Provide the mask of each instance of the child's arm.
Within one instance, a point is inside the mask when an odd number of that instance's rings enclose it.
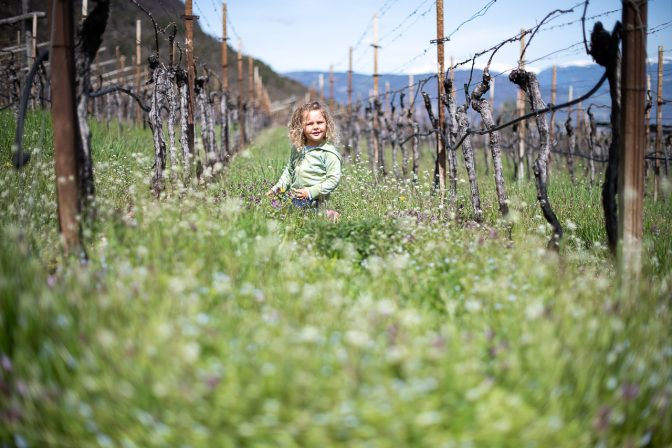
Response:
[[[280,178],[277,182],[267,193],[267,195],[275,194],[279,192],[285,192],[291,184],[294,176],[294,149],[292,149],[289,160],[286,165]]]
[[[326,172],[325,177],[323,181],[313,186],[308,188],[311,198],[316,199],[319,197],[327,196],[336,189],[340,181],[341,175],[341,162],[337,155],[330,152],[324,152]]]

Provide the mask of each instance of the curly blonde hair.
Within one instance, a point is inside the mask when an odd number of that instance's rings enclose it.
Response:
[[[295,109],[288,124],[288,136],[292,145],[297,149],[302,149],[306,144],[306,139],[304,133],[304,129],[305,115],[311,111],[320,111],[325,119],[326,125],[326,140],[334,144],[338,144],[338,134],[334,120],[326,107],[319,102],[315,101],[306,103]]]

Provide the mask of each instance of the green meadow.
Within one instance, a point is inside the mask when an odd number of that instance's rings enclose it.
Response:
[[[606,245],[599,187],[590,188],[581,166],[576,185],[570,182],[560,158],[552,168],[549,198],[566,232],[558,253],[545,249],[551,233],[538,207],[533,181],[515,182],[509,165],[505,177],[511,212],[506,220],[498,212],[492,174],[485,176],[483,158],[477,159],[485,223],[473,222],[466,172],[460,166],[457,207],[442,206],[431,188],[432,159],[430,146],[424,147],[419,181],[398,180],[391,174],[374,182],[366,164],[347,163],[330,207],[341,212],[340,222],[331,223],[320,213],[295,209],[286,199],[272,202],[263,195],[279,176],[289,152],[284,127],[264,131],[225,167],[188,188],[166,181],[167,193],[157,200],[149,189],[154,154],[150,130],[92,123],[96,189],[96,216],[81,232],[86,256],[64,256],[59,240],[53,156],[49,115],[30,115],[24,142],[33,155],[30,164],[19,172],[8,164],[16,121],[10,113],[1,113],[0,126],[0,448],[9,447],[661,447],[672,447],[672,200],[670,182],[664,181],[659,201],[646,197],[641,281],[622,284]]]

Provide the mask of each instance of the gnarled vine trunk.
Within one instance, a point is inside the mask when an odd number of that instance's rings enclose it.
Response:
[[[462,143],[463,155],[470,185],[471,200],[474,211],[474,218],[479,223],[483,221],[483,213],[481,208],[480,195],[476,175],[471,137],[467,134]],[[469,130],[469,123],[466,111],[468,106],[466,104],[456,108],[456,118],[458,126],[458,134],[463,135]]]
[[[611,103],[611,111],[610,118],[612,135],[604,181],[602,189],[602,199],[608,244],[612,254],[616,253],[618,237],[617,203],[616,199],[618,184],[620,133],[621,105],[620,85],[621,57],[619,46],[621,23],[617,22],[612,33],[606,31],[601,22],[596,22],[591,35],[591,44],[590,53],[598,64],[605,67],[609,84]]]
[[[91,134],[88,124],[88,108],[89,94],[91,90],[91,65],[94,60],[102,41],[102,37],[107,24],[110,4],[109,0],[98,0],[88,16],[81,23],[77,33],[76,42],[76,81],[77,111],[80,139],[80,143],[77,148],[79,189],[80,193],[80,208],[83,212],[85,217],[92,218],[94,214],[93,205],[95,190],[93,163],[91,155]]]
[[[536,123],[539,135],[540,143],[540,150],[533,167],[537,192],[537,198],[543,214],[548,223],[552,226],[553,234],[549,242],[549,248],[557,249],[563,234],[563,230],[554,212],[548,197],[547,186],[547,168],[548,158],[550,151],[550,146],[548,126],[544,114],[536,114]],[[532,113],[538,111],[546,107],[541,95],[538,79],[534,73],[528,72],[522,69],[517,69],[510,72],[509,79],[521,88],[527,95],[530,101]]]
[[[501,151],[498,131],[490,131],[487,135],[492,157],[496,190],[500,213],[505,217],[508,213],[508,200],[505,188],[501,155]],[[471,104],[473,109],[480,114],[485,128],[489,130],[495,126],[490,107],[488,101],[481,97],[489,90],[491,77],[486,70],[483,74],[483,80],[474,90],[471,95]]]

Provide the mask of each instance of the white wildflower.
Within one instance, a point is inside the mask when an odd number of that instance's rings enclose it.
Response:
[[[191,363],[197,360],[199,356],[201,351],[200,346],[197,342],[189,342],[182,347],[182,354],[186,362]]]
[[[480,301],[471,299],[465,301],[465,306],[466,310],[472,313],[475,313],[481,310],[482,308]]]
[[[346,342],[347,342],[353,346],[363,348],[367,346],[371,343],[369,336],[364,332],[356,330],[350,330],[346,332],[345,337]]]
[[[528,304],[525,310],[525,314],[527,319],[532,320],[536,319],[542,316],[544,310],[544,306],[543,302],[539,301],[535,301]]]
[[[310,326],[303,327],[298,337],[299,341],[309,343],[317,343],[321,342],[323,338],[318,328]]]

